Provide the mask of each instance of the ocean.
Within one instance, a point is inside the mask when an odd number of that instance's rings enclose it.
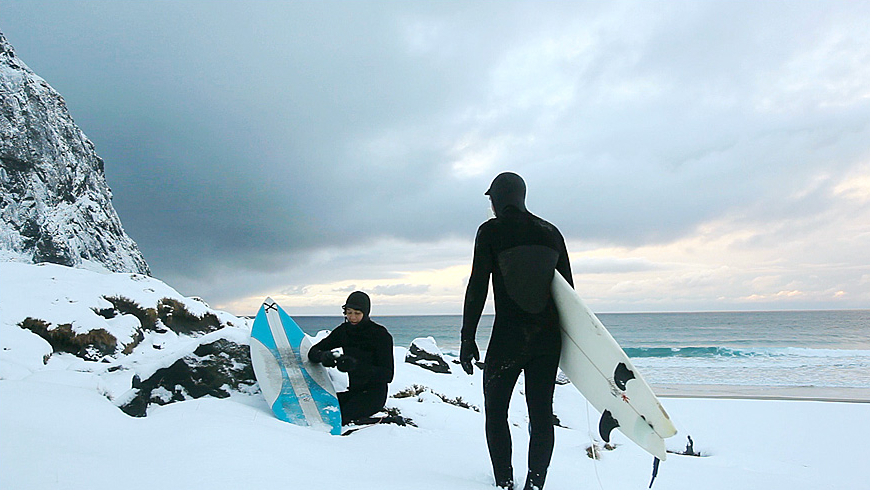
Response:
[[[843,311],[710,312],[696,313],[605,313],[598,316],[649,383],[658,384],[870,388],[870,310]],[[394,338],[395,345],[407,347],[417,337],[433,337],[444,354],[458,355],[461,315],[438,316],[377,316],[372,319],[388,328]],[[300,316],[294,318],[303,330],[310,334],[334,328],[343,320],[339,317]],[[478,330],[478,345],[485,350],[494,316],[483,315]]]

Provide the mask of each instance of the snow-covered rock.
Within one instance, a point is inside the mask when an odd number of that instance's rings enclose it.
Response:
[[[450,365],[444,360],[443,355],[434,338],[430,336],[425,338],[416,338],[411,344],[405,357],[405,362],[416,365],[436,373],[446,374],[451,373]]]
[[[72,266],[100,266],[112,272],[131,272],[149,275],[150,270],[136,243],[126,234],[111,201],[111,191],[106,181],[103,161],[97,154],[93,144],[74,122],[61,95],[17,57],[4,35],[0,31],[0,260],[12,260],[36,263],[46,262]]]
[[[203,301],[185,297],[159,280],[139,274],[99,272],[51,264],[37,265],[0,261],[0,340],[0,380],[62,379],[75,384],[93,387],[129,415],[145,416],[151,405],[160,405],[207,396],[221,398],[237,393],[256,393],[257,386],[251,366],[248,343],[250,330],[247,321],[225,312],[210,309]]]
[[[257,385],[250,359],[250,351],[247,343],[236,341],[222,337],[210,342],[199,344],[193,352],[178,359],[169,366],[158,370],[144,381],[135,375],[132,381],[132,391],[123,399],[119,400],[121,409],[129,415],[142,417],[147,415],[148,406],[152,404],[161,405],[209,396],[216,398],[227,398],[235,392],[256,393]]]

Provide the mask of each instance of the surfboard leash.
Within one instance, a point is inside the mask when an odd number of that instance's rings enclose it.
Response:
[[[600,489],[604,490],[603,485],[601,481],[597,463],[597,458],[599,449],[597,447],[595,438],[591,430],[591,423],[588,400],[586,400],[586,410],[587,426],[589,430],[588,434],[591,441],[591,457],[593,460],[593,466],[598,484]],[[661,460],[657,457],[654,456],[653,463],[652,477],[648,488],[652,488],[658,473]]]
[[[597,451],[599,451],[596,445],[596,441],[594,436],[592,432],[592,426],[590,422],[589,407],[590,404],[588,400],[586,400],[586,409],[587,427],[589,431],[588,435],[591,441],[591,453],[593,462],[593,466],[598,484],[600,490],[604,490],[603,485],[601,481],[598,469],[597,460]]]

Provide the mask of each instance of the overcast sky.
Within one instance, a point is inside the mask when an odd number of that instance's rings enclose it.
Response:
[[[360,288],[372,294],[375,314],[460,313],[476,227],[490,216],[484,191],[499,171],[514,170],[528,181],[528,209],[558,226],[567,239],[578,291],[598,312],[858,308],[870,307],[870,1],[408,2],[16,1],[0,0],[0,28],[25,62],[64,96],[71,114],[103,158],[115,206],[129,235],[138,243],[155,275],[180,291],[238,314],[252,314],[267,294],[299,314],[336,314],[348,292]]]

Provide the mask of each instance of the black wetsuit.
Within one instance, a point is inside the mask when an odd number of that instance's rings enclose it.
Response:
[[[388,384],[392,381],[394,373],[393,350],[393,340],[386,328],[372,321],[367,316],[357,325],[346,322],[338,326],[325,338],[312,347],[309,353],[309,359],[313,362],[318,362],[323,352],[341,347],[345,356],[349,356],[356,361],[353,369],[348,371],[349,387],[347,391],[338,393],[343,425],[364,417],[371,416],[383,408],[387,400]]]
[[[555,226],[525,210],[524,205],[501,207],[494,197],[497,217],[481,224],[476,237],[473,264],[465,299],[461,337],[463,342],[474,341],[478,322],[484,306],[491,276],[495,300],[495,319],[485,358],[484,385],[487,441],[497,485],[512,488],[511,441],[507,418],[509,401],[520,372],[525,372],[525,391],[530,421],[527,488],[541,488],[551,459],[554,441],[552,402],[561,346],[558,316],[550,291],[553,274],[557,270],[573,285],[569,261],[563,237]]]

